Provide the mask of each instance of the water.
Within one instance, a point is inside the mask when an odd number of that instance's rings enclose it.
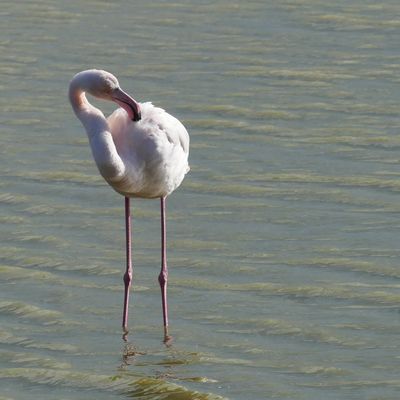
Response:
[[[99,1],[46,1],[2,2],[1,21],[1,131],[0,234],[0,399],[130,399],[350,399],[387,400],[399,398],[399,307],[400,301],[399,238],[400,144],[398,111],[400,4],[396,1],[341,0],[333,3],[319,0],[249,1],[107,2]],[[104,68],[117,75],[123,88],[140,101],[150,100],[182,119],[191,134],[190,174],[168,202],[171,332],[175,339],[171,348],[162,345],[162,318],[157,278],[160,262],[158,201],[134,200],[135,288],[131,301],[131,332],[126,343],[121,340],[122,276],[124,265],[123,199],[104,184],[96,170],[83,129],[72,113],[66,95],[69,80],[78,71],[91,67]],[[113,110],[113,104],[97,103],[106,113]]]

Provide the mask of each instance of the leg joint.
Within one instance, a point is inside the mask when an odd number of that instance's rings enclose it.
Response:
[[[167,283],[168,279],[168,272],[166,271],[161,271],[158,277],[159,284],[162,286],[163,286]]]
[[[125,284],[126,285],[130,285],[130,284],[132,281],[133,276],[132,271],[127,271],[124,275],[123,280]]]

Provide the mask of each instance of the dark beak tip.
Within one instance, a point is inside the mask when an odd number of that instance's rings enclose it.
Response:
[[[137,122],[141,120],[141,112],[134,112],[133,116],[132,121]]]

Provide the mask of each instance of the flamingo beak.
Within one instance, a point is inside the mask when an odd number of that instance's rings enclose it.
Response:
[[[118,88],[113,91],[112,96],[112,100],[114,101],[128,113],[129,118],[133,121],[139,121],[141,118],[141,112],[140,107],[138,102],[137,102],[130,96],[121,89]]]

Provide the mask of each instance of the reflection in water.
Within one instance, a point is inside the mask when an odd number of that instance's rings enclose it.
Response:
[[[127,366],[131,365],[133,361],[135,361],[136,357],[141,355],[145,355],[147,353],[138,350],[134,344],[127,342],[126,342],[123,349],[122,356],[122,363],[120,367],[121,369],[125,369]],[[124,341],[126,341],[125,338]]]
[[[210,382],[216,383],[216,381],[202,376],[184,376],[179,374],[178,367],[180,366],[198,362],[200,359],[199,355],[192,353],[186,353],[170,347],[163,351],[158,350],[152,351],[141,351],[132,343],[129,342],[124,344],[122,355],[122,362],[118,370],[124,373],[125,376],[135,380],[134,389],[131,388],[126,392],[136,398],[144,398],[169,399],[183,398],[184,399],[200,399],[209,400],[213,399],[217,400],[223,398],[214,395],[188,391],[181,386],[179,386],[179,382],[205,383]],[[154,372],[150,375],[143,377],[141,373],[143,367],[151,367]],[[171,382],[178,382],[176,384]]]

